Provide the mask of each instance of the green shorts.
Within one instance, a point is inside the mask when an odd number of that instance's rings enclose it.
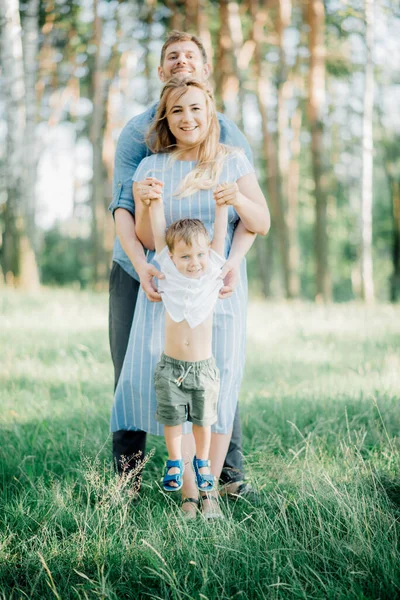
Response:
[[[220,381],[219,372],[216,366],[214,357],[205,360],[193,362],[177,360],[162,354],[160,361],[156,366],[154,378],[157,401],[157,409],[155,417],[158,422],[168,426],[174,426],[189,421],[197,425],[205,427],[212,425],[217,421],[217,409]]]

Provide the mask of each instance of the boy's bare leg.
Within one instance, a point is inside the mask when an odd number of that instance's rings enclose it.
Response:
[[[168,458],[171,460],[182,460],[182,425],[178,425],[176,426],[164,426],[164,433],[168,454]],[[171,475],[176,474],[180,472],[179,468],[173,467],[168,470],[168,474]],[[178,487],[178,484],[175,482],[170,482],[170,487]]]
[[[211,440],[211,427],[204,427],[194,424],[193,425],[193,435],[195,440],[196,452],[196,459],[207,460],[209,459],[210,446]],[[210,474],[211,472],[209,467],[203,467],[198,470],[202,474]],[[205,483],[203,487],[207,487],[207,483]]]

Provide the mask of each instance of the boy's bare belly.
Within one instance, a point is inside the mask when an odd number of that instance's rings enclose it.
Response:
[[[212,356],[212,324],[213,318],[212,314],[202,323],[192,330],[185,320],[177,323],[172,320],[166,311],[165,326],[165,342],[164,353],[168,356],[175,359],[187,361],[198,361],[207,359]]]

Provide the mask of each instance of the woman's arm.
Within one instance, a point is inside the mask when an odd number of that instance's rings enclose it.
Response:
[[[225,241],[227,232],[228,216],[228,206],[226,205],[220,206],[216,204],[213,238],[211,244],[211,248],[217,253],[224,258]]]
[[[250,231],[262,235],[266,235],[270,227],[270,215],[265,198],[254,173],[251,173],[238,179],[236,183],[223,184],[221,190],[214,193],[214,197],[218,205],[228,204],[234,207],[244,225]]]
[[[240,220],[237,225],[236,229],[235,229],[229,254],[228,259],[232,264],[236,263],[239,267],[241,262],[248,252],[252,246],[257,236],[255,233],[249,231],[245,226],[241,220]]]
[[[144,246],[150,250],[154,250],[155,246],[150,216],[150,205],[152,201],[162,198],[162,192],[163,182],[151,177],[149,177],[144,180],[139,182],[134,182],[133,187],[133,193],[135,204],[135,225],[136,235]]]
[[[219,298],[224,299],[229,298],[232,294],[236,286],[239,276],[240,265],[243,259],[252,246],[256,238],[256,234],[249,232],[240,220],[234,232],[230,252],[227,261],[222,269],[221,276],[224,281],[224,285],[220,291]]]

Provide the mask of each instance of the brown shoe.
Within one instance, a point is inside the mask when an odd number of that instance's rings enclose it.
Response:
[[[235,482],[229,483],[222,487],[220,491],[220,496],[227,496],[228,499],[236,501],[241,499],[246,500],[251,504],[258,507],[261,503],[261,498],[259,492],[254,489],[250,484],[244,481]]]

